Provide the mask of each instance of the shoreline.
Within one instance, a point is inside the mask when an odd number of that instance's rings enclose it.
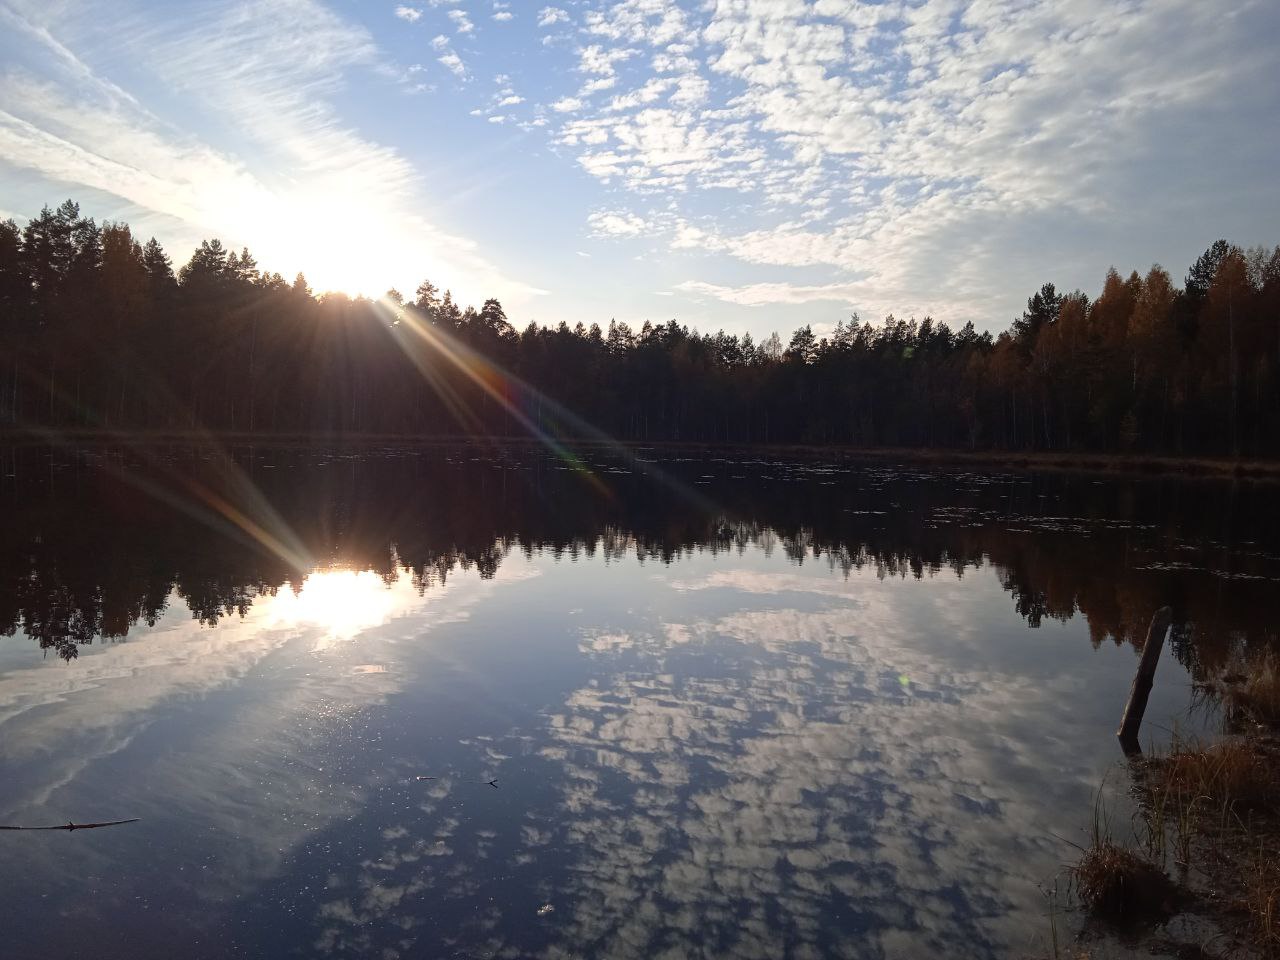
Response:
[[[1182,457],[1162,455],[1051,451],[958,450],[946,448],[829,446],[809,444],[755,444],[683,441],[618,441],[616,447],[629,452],[655,450],[716,455],[787,457],[865,462],[897,462],[940,467],[975,466],[1037,471],[1074,472],[1095,474],[1232,478],[1274,481],[1280,479],[1280,461],[1200,456]],[[126,431],[90,430],[32,431],[0,431],[0,446],[86,446],[186,444],[284,447],[365,447],[379,445],[426,448],[491,446],[502,447],[536,447],[540,442],[527,436],[467,437],[444,435],[366,434],[275,434],[189,430]],[[602,440],[561,440],[584,450],[610,450],[614,445]]]

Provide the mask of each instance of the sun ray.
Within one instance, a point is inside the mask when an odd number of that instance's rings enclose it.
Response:
[[[674,493],[708,511],[716,511],[714,502],[653,464],[640,459],[630,449],[475,349],[428,322],[413,308],[382,298],[376,304],[389,317],[392,330],[405,329],[431,351],[431,355],[421,354],[398,336],[397,342],[433,386],[445,380],[432,363],[432,356],[441,357],[479,387],[518,423],[525,431],[605,496],[612,496],[612,490],[571,444],[585,441],[623,460],[633,469],[657,480]],[[541,413],[536,421],[527,413],[529,409],[550,410],[553,430],[545,429],[546,417]],[[460,402],[449,386],[455,402]],[[442,393],[447,405],[451,401]]]

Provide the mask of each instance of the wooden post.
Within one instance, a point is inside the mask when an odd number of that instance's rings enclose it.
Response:
[[[1138,737],[1138,733],[1153,684],[1154,675],[1171,622],[1172,612],[1170,607],[1166,606],[1156,611],[1151,622],[1120,726],[1117,732],[1122,748],[1127,753],[1141,753]]]

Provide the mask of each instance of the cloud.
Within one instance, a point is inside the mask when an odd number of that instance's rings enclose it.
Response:
[[[463,62],[455,51],[449,51],[438,58],[439,63],[446,67],[453,75],[459,79],[465,79],[467,76],[467,71]]]
[[[454,25],[458,34],[468,34],[474,32],[474,25],[467,13],[461,10],[449,10],[447,15]]]
[[[849,304],[856,302],[859,295],[865,291],[853,284],[836,284],[807,286],[783,282],[757,283],[736,287],[719,285],[698,281],[686,281],[676,285],[676,289],[698,296],[708,296],[725,302],[748,306],[758,306],[770,304],[798,304],[829,301]]]
[[[603,237],[633,237],[643,235],[649,228],[644,218],[624,212],[596,211],[589,215],[588,222],[593,235]]]
[[[0,6],[4,32],[27,39],[9,46],[2,136],[22,167],[41,165],[139,191],[151,170],[97,144],[144,138],[208,162],[206,181],[244,210],[269,209],[256,196],[282,190],[276,170],[311,172],[313,161],[335,179],[349,159],[388,211],[419,186],[413,158],[362,132],[367,116],[343,118],[349,83],[384,76],[406,93],[463,87],[482,116],[503,116],[523,131],[545,130],[551,155],[604,185],[611,211],[643,217],[656,248],[708,254],[677,292],[736,305],[840,302],[871,316],[893,311],[1000,328],[1040,282],[1089,287],[1115,258],[1118,266],[1189,262],[1212,234],[1264,243],[1280,194],[1262,159],[1280,149],[1276,87],[1256,81],[1269,72],[1280,11],[1263,0],[1243,0],[1226,15],[1194,0],[902,0],[867,5],[835,0],[589,0],[528,9],[541,34],[494,33],[502,57],[526,55],[505,47],[522,39],[549,73],[521,75],[528,108],[468,82],[495,56],[478,26],[524,9],[509,3],[402,0],[385,8],[412,24],[438,16],[431,73],[414,74],[391,61],[366,30],[318,0],[269,0],[260,6],[220,0],[194,5],[188,20],[157,16],[131,0],[110,8],[129,62],[196,112],[171,125],[135,99],[89,63],[115,63],[89,18],[62,5],[12,0]],[[177,164],[168,164],[167,183],[146,187],[176,197],[196,187]],[[88,116],[71,116],[87,103],[125,124],[90,136]],[[22,102],[28,90],[73,128],[43,121]],[[235,135],[201,136],[234,122]]]
[[[690,28],[685,12],[674,0],[624,0],[607,5],[604,9],[591,11],[586,14],[585,21],[587,31],[613,41],[642,42],[652,46],[662,46],[688,36]]]
[[[1215,189],[1203,174],[1203,160],[1232,129],[1275,129],[1261,120],[1276,108],[1275,94],[1256,85],[1272,55],[1261,37],[1280,26],[1273,7],[1251,0],[1225,18],[1196,0],[1149,0],[1019,3],[1002,0],[924,0],[910,4],[725,0],[696,8],[666,0],[613,0],[589,4],[580,21],[592,42],[579,50],[579,71],[610,80],[611,100],[595,105],[589,97],[606,85],[584,87],[568,97],[574,116],[553,129],[558,145],[572,149],[581,168],[647,203],[661,194],[685,216],[714,197],[739,194],[758,211],[755,224],[735,215],[740,205],[720,199],[713,225],[719,252],[748,264],[825,269],[831,282],[715,288],[734,303],[854,298],[868,311],[936,310],[954,322],[1002,325],[1008,309],[1009,260],[1022,263],[1032,243],[1057,264],[1072,230],[1130,230],[1129,221],[1180,228],[1156,195],[1186,196],[1185,180],[1199,184],[1205,215]],[[627,53],[651,49],[647,64],[629,63],[625,76],[614,67]]]
[[[442,34],[433,38],[431,42],[432,48],[441,54],[436,60],[459,80],[465,80],[469,77],[467,69],[461,58],[452,47],[450,39]]]
[[[549,27],[556,24],[569,21],[569,14],[564,9],[549,6],[541,9],[538,15],[538,27]]]
[[[151,217],[168,218],[169,230],[186,238],[217,235],[235,245],[252,244],[264,266],[288,274],[305,269],[315,282],[373,292],[424,274],[448,279],[456,291],[478,299],[501,286],[515,302],[535,294],[535,288],[504,278],[472,241],[446,233],[416,213],[419,176],[413,164],[400,151],[364,137],[342,121],[331,104],[351,71],[377,71],[384,61],[369,34],[312,0],[265,0],[250,9],[231,3],[205,5],[197,16],[156,22],[154,16],[124,5],[113,6],[113,15],[124,25],[110,51],[147,71],[181,107],[177,122],[164,120],[72,52],[73,45],[92,49],[97,35],[83,28],[83,17],[59,18],[59,8],[33,4],[5,14],[7,24],[45,55],[40,76],[15,66],[0,84],[0,159],[46,177],[114,195]],[[384,237],[386,248],[338,251],[329,240],[334,222],[357,235]],[[232,122],[238,134],[235,149],[212,145],[195,132],[198,117],[204,130]]]
[[[583,48],[579,52],[580,61],[578,68],[580,72],[591,74],[610,75],[615,74],[615,65],[635,55],[635,51],[623,48],[613,48],[607,49],[598,44],[594,44]]]

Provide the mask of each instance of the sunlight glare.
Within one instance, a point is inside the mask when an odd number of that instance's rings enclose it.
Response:
[[[274,264],[288,265],[293,272],[303,271],[314,293],[335,292],[376,297],[395,284],[409,284],[424,276],[442,276],[453,272],[431,247],[429,233],[413,229],[414,219],[398,216],[378,196],[362,196],[330,178],[322,178],[272,196],[271,202],[240,213],[245,235],[256,239],[253,251],[264,268],[277,269]],[[284,277],[292,282],[292,272]]]
[[[323,632],[317,650],[324,649],[338,641],[351,639],[364,631],[388,622],[405,603],[405,585],[411,598],[416,599],[417,594],[403,576],[398,576],[392,586],[388,586],[378,574],[372,571],[336,570],[317,570],[306,576],[296,593],[287,582],[277,593],[272,602],[267,626],[274,627],[318,628]]]

